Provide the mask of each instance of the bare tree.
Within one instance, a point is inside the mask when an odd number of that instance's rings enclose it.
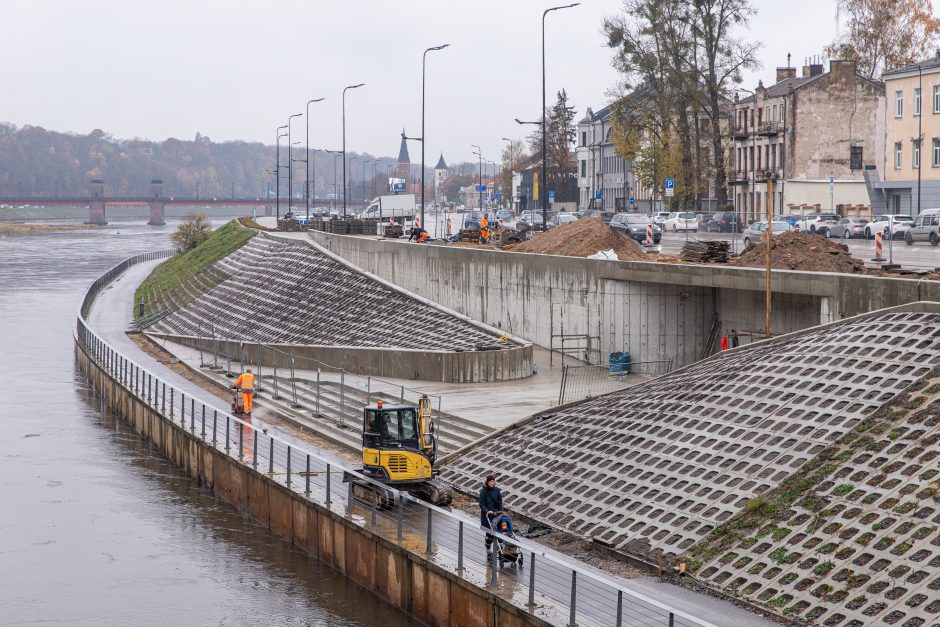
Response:
[[[934,12],[931,0],[838,0],[838,18],[845,21],[846,34],[825,48],[826,53],[832,58],[855,60],[860,73],[873,79],[882,72],[900,66],[915,62],[922,52],[935,46],[940,29],[940,19]]]

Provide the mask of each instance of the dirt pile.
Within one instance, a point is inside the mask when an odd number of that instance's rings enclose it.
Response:
[[[600,218],[586,218],[558,226],[544,233],[539,233],[529,240],[518,244],[505,246],[504,249],[516,252],[538,253],[579,257],[588,257],[600,251],[612,249],[616,252],[619,260],[634,261],[644,261],[648,259],[639,244],[604,224]]]
[[[775,269],[781,269],[846,273],[866,273],[863,261],[851,256],[847,246],[833,241],[825,237],[807,233],[790,231],[782,233],[773,237],[773,246],[771,252],[771,266]],[[730,261],[730,265],[742,267],[765,268],[765,239],[761,238],[760,243],[748,247],[738,256]]]

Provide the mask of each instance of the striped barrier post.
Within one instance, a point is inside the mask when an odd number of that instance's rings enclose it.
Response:
[[[651,223],[648,223],[646,233],[646,246],[653,246],[653,227]]]
[[[879,231],[875,233],[875,257],[871,260],[881,262],[885,261],[885,258],[883,256],[883,233]]]

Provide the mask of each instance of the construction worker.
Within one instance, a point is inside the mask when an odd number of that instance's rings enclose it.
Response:
[[[489,221],[485,212],[481,217],[480,224],[480,244],[487,244],[489,241]]]
[[[498,512],[503,511],[503,507],[501,491],[496,485],[496,480],[494,475],[491,474],[486,477],[484,484],[479,493],[479,505],[481,513],[481,526],[485,529],[490,529],[490,518]],[[486,533],[485,546],[489,551],[492,541],[492,535]]]
[[[247,368],[245,372],[238,377],[234,383],[233,388],[240,389],[242,400],[244,413],[250,414],[252,410],[252,400],[254,389],[254,376],[251,368]]]
[[[427,231],[421,227],[414,227],[411,232],[409,239],[409,242],[413,240],[419,243],[423,243],[429,240],[430,237]]]

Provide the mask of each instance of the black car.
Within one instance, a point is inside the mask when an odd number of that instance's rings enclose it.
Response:
[[[713,215],[706,228],[707,232],[742,232],[742,225],[738,216],[733,212],[718,212]]]
[[[636,213],[616,213],[610,221],[610,227],[640,243],[645,243],[647,235],[648,225],[652,225],[653,237],[653,243],[658,244],[661,239],[662,232],[659,226],[656,226],[646,214]]]

